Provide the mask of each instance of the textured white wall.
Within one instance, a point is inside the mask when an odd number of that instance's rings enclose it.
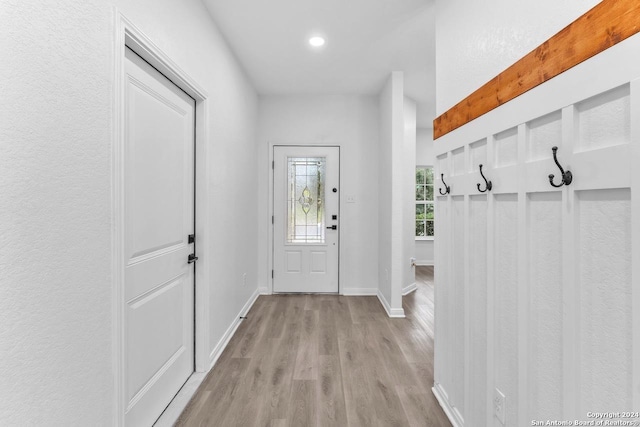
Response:
[[[599,0],[567,0],[563,1],[549,0],[527,1],[497,0],[480,1],[456,0],[436,0],[436,114],[441,114],[477,89],[601,1]]]
[[[380,292],[392,309],[401,309],[403,270],[402,260],[404,251],[403,212],[407,207],[403,189],[402,168],[407,166],[404,162],[404,154],[402,150],[404,143],[404,128],[405,124],[404,105],[403,72],[392,72],[379,96],[379,118],[380,130],[378,174],[379,200],[379,266],[378,271]]]
[[[435,161],[433,134],[433,128],[418,128],[416,131],[416,165],[433,166]]]
[[[639,222],[632,195],[640,182],[633,166],[637,163],[638,111],[632,108],[640,94],[634,83],[640,73],[640,64],[633,52],[637,51],[640,40],[636,35],[436,141],[435,152],[446,177],[451,175],[453,196],[439,198],[437,213],[452,215],[450,221],[439,221],[438,226],[451,233],[451,239],[436,239],[436,389],[446,389],[445,405],[455,415],[462,406],[465,425],[523,426],[535,419],[584,419],[589,408],[637,408],[639,403],[637,333],[633,312],[637,312],[636,273],[638,251],[632,246],[639,241],[633,225]],[[492,193],[470,193],[466,199],[465,253],[460,250],[459,194],[461,185],[473,190],[478,179],[478,164],[488,162],[487,174],[494,184]],[[558,144],[560,163],[573,171],[574,184],[553,192],[546,175],[554,165],[550,149]],[[492,402],[495,387],[506,395],[506,424],[493,415]],[[458,308],[466,304],[463,346],[459,344]],[[465,352],[464,395],[460,394],[458,354]],[[455,269],[462,266],[469,269],[462,285]]]
[[[486,252],[488,236],[487,230],[488,218],[488,200],[486,195],[475,195],[470,197],[468,219],[469,217],[469,252],[475,255],[469,257],[469,275],[472,279],[471,285],[467,289],[470,303],[465,312],[469,325],[468,336],[469,336],[467,353],[471,355],[467,374],[469,389],[482,395],[487,388],[487,322],[488,318],[487,309],[487,256]],[[465,406],[467,413],[466,419],[473,420],[469,425],[481,426],[487,418],[486,411],[486,399],[471,395]]]
[[[529,264],[530,283],[537,284],[530,288],[529,314],[531,347],[530,364],[530,377],[528,394],[529,408],[520,408],[523,411],[529,410],[530,415],[536,419],[546,418],[553,419],[561,419],[563,407],[563,382],[564,378],[562,352],[563,351],[562,260],[548,248],[562,246],[562,201],[560,193],[539,193],[530,195],[527,202],[530,217],[529,240],[530,253],[535,255],[536,261]]]
[[[0,324],[0,425],[109,424],[112,411],[110,241],[111,45],[111,10],[105,3],[78,1],[63,2],[47,1],[37,2],[3,1],[0,7],[0,76],[2,96],[0,111]]]
[[[495,356],[492,361],[495,378],[494,383],[496,388],[509,398],[509,403],[506,407],[506,417],[510,420],[516,420],[518,411],[517,405],[518,399],[518,367],[520,362],[518,358],[518,310],[517,287],[513,284],[518,283],[517,264],[518,260],[517,239],[513,237],[517,235],[517,206],[518,198],[517,194],[500,194],[495,196],[495,222],[494,241],[495,258],[494,262],[495,276],[495,294],[493,318],[495,330],[494,352]],[[493,425],[498,426],[499,422],[496,418]]]
[[[378,149],[379,154],[378,171],[378,196],[379,234],[378,249],[379,257],[378,272],[379,290],[389,302],[391,300],[392,264],[391,260],[392,248],[391,236],[392,216],[392,163],[391,159],[392,153],[392,110],[393,80],[391,76],[387,81],[379,96],[379,121],[380,137]]]
[[[415,269],[411,264],[410,259],[415,257],[415,183],[416,145],[416,136],[417,132],[416,123],[416,103],[408,97],[404,97],[404,104],[403,108],[404,120],[404,139],[401,150],[403,157],[403,165],[400,172],[401,187],[403,194],[402,212],[403,220],[403,251],[401,257],[401,266],[403,274],[402,283],[403,289],[415,283]]]
[[[340,259],[340,284],[342,293],[356,293],[367,290],[376,294],[378,286],[378,174],[378,103],[376,97],[366,96],[333,95],[323,96],[312,95],[288,96],[266,95],[260,97],[258,134],[259,148],[259,211],[260,227],[258,240],[261,287],[267,288],[271,267],[268,263],[268,257],[271,246],[268,240],[268,229],[271,225],[268,200],[270,167],[269,162],[269,143],[299,145],[314,144],[339,145],[341,158],[340,191],[340,236],[341,240]],[[356,203],[345,203],[348,195],[356,197]]]
[[[637,401],[633,402],[633,361],[634,355],[633,348],[637,343],[637,336],[634,337],[633,310],[633,293],[637,291],[639,281],[631,278],[632,254],[632,221],[631,196],[635,189],[611,189],[579,192],[579,235],[583,242],[579,253],[580,317],[579,342],[580,364],[578,372],[581,382],[579,412],[588,411],[590,407],[597,406],[605,408],[637,408]]]
[[[418,128],[416,134],[416,166],[435,166],[433,134],[433,129],[429,128]],[[433,240],[415,240],[415,252],[416,262],[419,264],[428,265],[432,265],[434,260],[434,244]]]
[[[0,108],[0,198],[0,326],[0,425],[111,425],[114,419],[111,326],[111,165],[113,76],[114,4],[210,94],[211,203],[215,211],[210,219],[212,237],[213,279],[211,286],[211,346],[215,345],[254,290],[257,282],[255,201],[257,176],[255,146],[256,94],[200,1],[139,0],[115,1],[82,0],[26,2],[3,0],[0,4],[0,43],[0,77],[3,102]],[[247,272],[249,287],[238,287],[243,272]]]

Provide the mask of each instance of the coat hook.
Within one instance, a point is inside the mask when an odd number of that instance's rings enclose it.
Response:
[[[479,165],[480,173],[485,182],[485,188],[483,191],[480,187],[481,184],[479,182],[477,185],[478,191],[482,192],[491,191],[492,187],[492,182],[487,180],[482,171],[482,169],[483,165],[481,164]]]
[[[572,180],[572,174],[569,170],[565,171],[562,167],[558,161],[556,152],[557,154],[558,146],[552,147],[553,157],[556,164],[560,170],[562,176],[562,180],[560,184],[555,185],[553,181],[554,177],[554,173],[549,175],[549,181],[552,186],[557,188],[562,186],[571,184]]]
[[[443,174],[441,174],[441,179],[443,184],[444,184],[446,191],[444,192],[443,193],[442,188],[439,188],[439,191],[441,195],[446,195],[450,193],[450,186],[449,186],[445,183]]]

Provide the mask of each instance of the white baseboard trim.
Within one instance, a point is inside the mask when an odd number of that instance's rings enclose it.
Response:
[[[347,288],[343,290],[341,294],[345,296],[375,296],[379,293],[377,288]]]
[[[236,317],[214,349],[210,354],[210,363],[207,372],[194,372],[189,378],[154,425],[154,427],[170,427],[174,425],[207,375],[211,370],[235,333],[241,322],[240,316],[244,316],[251,308],[261,293],[259,288],[252,295]]]
[[[383,307],[387,313],[390,318],[405,318],[404,308],[391,308],[389,303],[387,301],[383,294],[379,291],[378,290],[377,295],[377,296]]]
[[[457,408],[451,406],[448,401],[447,395],[441,387],[441,385],[436,383],[433,387],[432,391],[443,410],[447,416],[449,420],[454,427],[463,427],[464,423],[463,419]]]
[[[262,287],[258,288],[259,295],[272,295],[272,293],[269,289],[268,287]]]
[[[417,266],[434,266],[434,261],[432,260],[419,260],[415,262],[416,267]]]
[[[402,295],[405,296],[414,291],[417,290],[417,285],[415,282],[411,284],[402,289]]]
[[[197,391],[199,387],[206,377],[209,372],[194,372],[180,390],[162,414],[158,420],[154,423],[154,427],[172,427],[176,422],[190,401]]]
[[[260,289],[256,289],[256,290],[247,302],[236,316],[234,322],[229,327],[221,339],[211,353],[209,358],[210,362],[209,370],[213,367],[235,333],[241,322],[240,317],[246,315],[260,295]]]

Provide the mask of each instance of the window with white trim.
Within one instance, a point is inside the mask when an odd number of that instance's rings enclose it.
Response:
[[[415,216],[415,236],[419,238],[433,238],[434,234],[434,190],[433,167],[429,166],[418,166],[416,169],[416,193]]]

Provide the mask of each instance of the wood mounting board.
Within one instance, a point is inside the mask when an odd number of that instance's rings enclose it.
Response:
[[[434,139],[438,138],[528,91],[635,34],[640,31],[640,0],[604,0],[587,12],[463,100],[435,119],[433,123]]]

